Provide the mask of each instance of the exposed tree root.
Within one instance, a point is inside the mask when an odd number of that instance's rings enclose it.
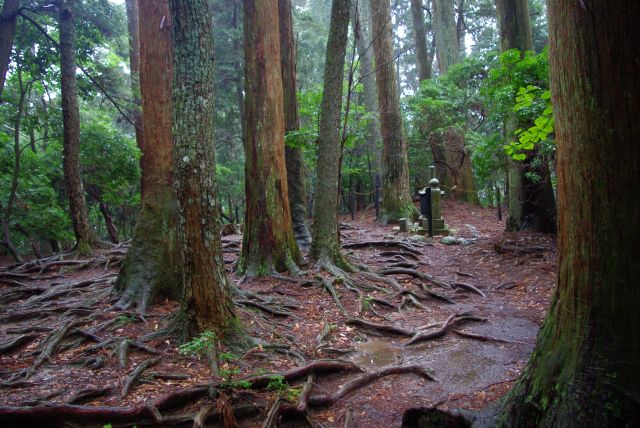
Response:
[[[67,404],[80,404],[84,402],[101,396],[108,395],[113,391],[113,387],[106,387],[102,388],[94,388],[84,389],[73,393],[65,400]]]
[[[408,336],[412,336],[415,334],[414,331],[393,325],[375,323],[363,319],[357,318],[349,318],[344,323],[348,325],[352,325],[369,330],[377,331],[383,333],[388,333],[397,335]]]
[[[523,344],[527,344],[526,342],[518,341],[513,341],[505,339],[498,338],[490,336],[473,333],[466,332],[459,330],[453,329],[452,331],[459,336],[481,341],[492,341],[502,343]]]
[[[380,271],[380,275],[396,275],[400,274],[409,275],[413,277],[417,278],[421,280],[441,287],[446,289],[450,289],[451,285],[443,281],[437,279],[425,273],[418,271],[414,269],[400,268],[388,268]]]
[[[318,395],[309,397],[309,405],[319,407],[325,407],[330,406],[355,391],[385,376],[401,374],[413,373],[428,380],[435,381],[432,372],[422,366],[416,365],[411,365],[407,366],[390,366],[374,372],[366,373],[341,386],[336,392],[330,395]]]
[[[458,282],[456,282],[452,284],[455,287],[464,289],[472,292],[479,295],[484,298],[486,298],[486,295],[480,290],[476,287],[470,284],[466,283]]]
[[[31,342],[40,336],[36,334],[24,334],[26,335],[19,336],[6,342],[0,343],[0,356],[11,352]]]
[[[410,252],[404,251],[382,251],[378,254],[381,256],[387,257],[388,256],[398,256],[403,258],[406,260],[405,256],[414,259],[415,261],[419,261],[419,257],[415,254]]]
[[[350,249],[371,247],[394,248],[399,248],[409,253],[413,254],[417,256],[421,256],[422,254],[419,250],[415,249],[412,245],[402,242],[396,241],[364,241],[360,242],[346,243],[341,246],[346,249]]]
[[[484,322],[486,319],[473,316],[466,314],[461,315],[456,313],[448,317],[437,330],[426,332],[427,327],[423,330],[419,330],[406,342],[402,345],[407,346],[412,345],[417,343],[438,338],[444,336],[452,326],[466,321],[471,321]]]
[[[134,384],[144,371],[157,364],[160,362],[160,358],[153,358],[145,361],[138,365],[130,374],[127,378],[124,384],[121,394],[123,398],[127,396]]]

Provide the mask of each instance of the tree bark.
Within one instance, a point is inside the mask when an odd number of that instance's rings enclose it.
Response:
[[[413,217],[416,212],[409,191],[409,180],[407,154],[407,148],[404,136],[398,89],[396,81],[392,40],[392,34],[390,4],[390,0],[371,0],[371,9],[373,24],[373,43],[376,65],[376,80],[380,110],[381,132],[384,144],[383,159],[383,200],[381,214],[381,221],[386,222],[397,222],[400,218]]]
[[[359,72],[363,87],[363,95],[364,105],[368,116],[367,129],[368,152],[369,152],[371,175],[371,183],[375,183],[376,176],[382,177],[382,150],[383,146],[380,125],[380,117],[376,84],[375,79],[375,72],[372,53],[372,39],[367,25],[369,13],[365,2],[352,2],[351,21],[355,39],[356,47],[358,53],[360,68]]]
[[[538,154],[538,150],[534,149],[523,162],[510,160],[508,168],[509,180],[509,215],[506,225],[507,231],[515,231],[527,229],[545,233],[555,233],[557,216],[556,204],[551,181],[551,173],[547,162],[534,162]],[[500,37],[501,50],[518,49],[523,53],[533,49],[532,36],[529,17],[528,4],[527,0],[496,0],[496,7]],[[513,116],[505,122],[505,138],[513,138],[513,132],[518,128],[527,125],[519,124]],[[530,177],[532,173],[542,178],[540,181],[533,181]]]
[[[637,143],[640,127],[637,114],[640,108],[639,62],[630,60],[637,53],[637,42],[640,38],[640,4],[613,1],[591,2],[559,0],[548,3],[551,77],[558,159],[559,251],[558,287],[534,352],[518,383],[508,397],[502,412],[504,426],[637,426],[640,422],[639,390],[640,374],[637,358],[640,353],[640,289],[637,285],[640,271],[635,255],[640,241],[640,147]]]
[[[238,266],[239,270],[250,276],[265,275],[272,271],[295,270],[301,256],[293,233],[289,201],[284,149],[284,123],[279,31],[278,16],[277,0],[244,0],[245,68],[245,113],[246,117],[245,164],[246,214],[241,258]]]
[[[133,234],[133,241],[115,285],[116,291],[122,295],[115,307],[125,309],[135,305],[142,313],[148,305],[165,298],[177,299],[182,295],[180,266],[176,233],[177,223],[176,196],[173,187],[173,170],[172,107],[171,96],[173,60],[170,29],[171,21],[167,0],[140,1],[139,11],[140,47],[140,83],[145,141],[142,161],[144,194],[140,213]]]
[[[431,78],[432,69],[431,60],[428,54],[425,22],[423,10],[423,0],[411,0],[411,7],[413,27],[413,35],[415,43],[415,49],[417,61],[418,77],[419,83],[423,81]]]
[[[318,179],[314,215],[313,238],[310,255],[315,260],[337,264],[346,268],[346,263],[341,253],[337,215],[341,150],[341,140],[340,136],[344,71],[350,8],[350,0],[333,0],[332,5],[330,26],[327,44],[324,74],[324,87],[320,116],[317,174]]]
[[[300,127],[296,94],[296,61],[291,4],[290,0],[278,0],[278,5],[280,32],[281,69],[283,85],[283,101],[285,132],[297,131]],[[308,247],[311,242],[311,237],[306,220],[307,215],[304,182],[304,164],[301,148],[285,146],[285,152],[290,208],[294,234],[299,246]]]
[[[200,332],[209,330],[215,332],[218,338],[226,338],[230,328],[240,327],[234,313],[229,284],[225,271],[220,238],[220,222],[216,192],[215,169],[214,118],[215,108],[213,96],[214,48],[213,44],[212,21],[206,0],[169,0],[173,20],[172,31],[174,47],[173,98],[173,115],[175,188],[178,196],[179,216],[179,238],[181,258],[183,265],[184,296],[181,310],[186,317],[187,332],[190,337]]]
[[[20,4],[20,0],[5,0],[3,5],[2,12],[0,19],[0,100],[1,100],[7,72],[11,61],[11,55],[16,27],[17,14]]]
[[[133,99],[132,113],[135,131],[137,145],[140,151],[144,153],[144,129],[141,105],[140,82],[140,47],[138,9],[138,0],[125,0],[128,26],[129,40],[130,78],[131,88]],[[141,180],[141,197],[144,198],[144,178],[142,175]],[[143,176],[144,174],[142,159],[140,164]]]
[[[63,167],[65,186],[69,201],[69,208],[76,241],[76,250],[82,253],[90,253],[96,239],[89,225],[86,203],[80,172],[79,150],[80,146],[80,123],[77,88],[76,73],[74,14],[75,0],[61,0],[59,7],[61,87],[63,119]]]

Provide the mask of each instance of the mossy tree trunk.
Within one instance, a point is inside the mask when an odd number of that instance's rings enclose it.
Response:
[[[555,198],[553,192],[551,180],[551,173],[547,162],[536,160],[539,151],[533,150],[523,162],[510,161],[508,166],[509,182],[509,217],[507,221],[507,230],[512,231],[528,229],[546,233],[555,233],[557,216]],[[533,49],[532,35],[531,31],[528,4],[527,0],[496,0],[496,8],[500,37],[501,50],[518,49],[523,52]],[[508,119],[505,124],[505,138],[513,138],[513,131],[521,126],[514,117]],[[532,173],[541,179],[536,181],[531,179]]]
[[[300,126],[296,93],[296,61],[291,4],[290,0],[278,0],[279,23],[280,33],[281,70],[283,85],[283,103],[285,132],[298,131]],[[312,241],[306,219],[307,215],[304,182],[304,164],[301,148],[285,146],[285,152],[290,209],[294,234],[298,243],[302,247],[308,247]]]
[[[380,112],[381,132],[384,144],[383,159],[383,196],[382,209],[380,214],[383,221],[396,222],[401,218],[414,216],[417,212],[413,204],[409,190],[409,179],[407,153],[407,148],[404,136],[396,76],[392,38],[390,0],[371,0],[371,5],[373,37],[373,44],[376,66],[376,79]]]
[[[323,96],[321,105],[317,167],[318,186],[314,205],[313,241],[310,254],[313,259],[346,267],[346,263],[341,253],[337,215],[338,215],[338,199],[341,150],[341,134],[342,93],[344,78],[344,69],[350,9],[350,0],[333,0],[332,5],[330,26],[327,44],[324,77]]]
[[[225,271],[220,238],[220,222],[216,192],[215,169],[214,118],[215,109],[213,93],[214,51],[212,29],[212,21],[206,0],[170,0],[174,49],[173,86],[173,121],[175,188],[178,196],[179,228],[178,238],[183,269],[183,279],[184,294],[181,310],[185,317],[188,336],[207,330],[215,332],[218,338],[225,338],[230,327],[237,327],[229,284]]]
[[[140,85],[140,49],[138,9],[138,0],[125,0],[129,38],[129,64],[130,72],[131,88],[133,99],[133,105],[131,109],[134,124],[137,146],[144,153],[144,129],[142,117]],[[141,197],[144,197],[144,178],[141,178]],[[144,171],[141,164],[142,173],[144,176]]]
[[[115,285],[116,291],[122,295],[115,307],[125,309],[135,305],[141,312],[150,304],[164,298],[178,299],[181,295],[180,264],[177,252],[176,230],[177,226],[176,196],[173,187],[172,103],[171,98],[173,58],[172,53],[169,7],[167,0],[139,2],[140,58],[140,84],[142,103],[144,135],[145,139],[142,160],[144,194],[140,213],[134,230],[132,243]]]
[[[245,70],[245,111],[246,119],[245,152],[245,179],[246,201],[245,222],[242,251],[238,270],[249,276],[265,275],[273,271],[295,270],[300,258],[299,250],[293,233],[288,192],[287,175],[285,163],[283,97],[280,54],[279,19],[277,0],[244,0]]]
[[[96,243],[97,239],[89,224],[87,208],[80,171],[80,120],[77,89],[76,70],[74,15],[75,0],[61,0],[59,6],[60,58],[61,82],[61,100],[63,116],[63,167],[65,187],[69,202],[69,209],[76,241],[76,250],[81,253],[90,253],[92,246]]]
[[[505,426],[638,426],[640,422],[640,367],[637,362],[640,351],[640,289],[638,285],[640,267],[635,258],[640,240],[640,146],[637,141],[640,130],[637,114],[640,109],[640,83],[638,79],[637,42],[640,38],[640,3],[611,1],[591,2],[558,0],[548,2],[551,76],[558,156],[559,266],[558,287],[534,352],[520,379],[504,404],[501,423]]]
[[[360,67],[359,72],[363,87],[363,98],[364,106],[369,117],[367,125],[367,145],[371,175],[371,182],[375,183],[376,176],[382,177],[382,150],[383,146],[380,125],[379,110],[372,51],[371,46],[371,36],[370,27],[368,24],[369,8],[366,1],[352,2],[351,7],[351,21],[355,39],[356,47],[358,54]]]

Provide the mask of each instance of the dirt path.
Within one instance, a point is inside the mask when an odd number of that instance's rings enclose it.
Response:
[[[341,312],[334,299],[318,281],[299,284],[268,278],[250,280],[238,286],[252,298],[239,301],[239,312],[249,333],[262,344],[220,365],[228,385],[235,380],[265,372],[283,372],[319,359],[339,359],[354,363],[371,375],[392,366],[429,368],[436,381],[412,373],[383,376],[339,398],[330,406],[322,406],[321,398],[335,393],[351,379],[362,379],[366,374],[341,371],[314,376],[310,402],[312,419],[325,427],[343,427],[347,418],[351,427],[400,426],[403,411],[411,407],[435,405],[478,408],[503,395],[511,386],[530,354],[556,279],[555,244],[549,237],[526,233],[506,234],[492,211],[446,201],[443,212],[447,223],[463,237],[478,239],[470,245],[443,245],[439,240],[423,242],[374,223],[368,211],[354,221],[344,219],[343,244],[371,241],[400,241],[413,251],[401,250],[402,258],[379,247],[347,249],[351,258],[376,270],[398,262],[453,288],[445,289],[406,274],[389,274],[400,286],[413,293],[399,295],[387,285],[359,275],[353,276],[360,292],[350,291],[347,283],[337,280],[333,286],[346,313]],[[241,426],[261,426],[278,393],[255,382],[251,389],[225,388],[218,383],[225,380],[213,375],[205,359],[180,354],[173,339],[143,340],[143,336],[160,328],[177,305],[171,301],[152,307],[144,318],[111,310],[109,292],[122,254],[116,252],[84,265],[62,265],[14,276],[7,270],[0,273],[0,407],[0,426],[28,426],[21,422],[7,423],[9,413],[20,407],[68,404],[132,409],[146,403],[160,403],[166,426],[193,426],[193,414],[220,398],[206,399],[206,389],[174,407],[161,402],[160,396],[215,382],[235,408]],[[224,238],[225,260],[231,265],[238,253],[240,235]],[[127,378],[146,362],[153,365],[131,384],[129,393],[122,395]],[[115,415],[113,420],[83,419],[83,426],[120,425]],[[382,333],[365,322],[396,328],[401,334]],[[425,339],[430,334],[439,330],[448,319],[451,323],[437,338]],[[410,345],[412,333],[422,329],[424,339]],[[62,426],[51,418],[44,418],[36,426]],[[290,387],[301,387],[307,375],[291,380]],[[296,395],[284,386],[280,394],[296,401]],[[425,290],[452,300],[451,304],[425,294]],[[311,271],[307,277],[328,276],[322,271]],[[281,426],[305,426],[298,419]],[[149,424],[158,425],[151,416],[145,416]],[[124,418],[122,426],[134,425]],[[240,280],[231,274],[235,285]],[[13,343],[19,337],[24,343]]]

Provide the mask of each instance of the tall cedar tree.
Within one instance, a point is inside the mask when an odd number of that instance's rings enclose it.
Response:
[[[369,13],[369,8],[366,2],[356,1],[352,1],[351,18],[352,27],[359,59],[360,69],[359,68],[360,80],[362,81],[364,106],[369,117],[367,128],[368,153],[370,161],[371,178],[371,182],[375,183],[376,177],[382,177],[382,137],[380,129],[380,123],[378,101],[372,50],[370,30],[367,25]]]
[[[415,46],[418,74],[418,81],[421,82],[431,78],[432,70],[432,59],[427,48],[426,29],[423,8],[423,0],[411,0],[411,6],[413,29],[413,34]]]
[[[373,44],[376,66],[376,79],[380,112],[381,131],[384,145],[383,158],[383,200],[381,214],[381,220],[395,222],[404,217],[413,217],[416,212],[409,191],[409,179],[407,153],[407,148],[404,136],[394,61],[394,54],[392,42],[392,29],[390,5],[390,0],[371,0],[371,6],[373,37]]]
[[[174,48],[173,87],[173,118],[175,189],[178,196],[179,228],[178,238],[183,269],[184,296],[181,310],[186,318],[187,335],[191,337],[199,332],[209,330],[215,332],[219,338],[225,338],[231,327],[237,327],[229,284],[225,271],[221,248],[219,208],[216,197],[214,127],[214,52],[211,15],[206,0],[169,0],[173,22],[172,29]]]
[[[450,195],[456,199],[475,203],[479,202],[475,189],[475,185],[470,156],[465,146],[464,134],[457,129],[452,127],[442,132],[441,136],[433,138],[430,142],[432,153],[437,171],[437,175],[445,188],[449,190]],[[455,18],[454,5],[453,0],[433,0],[434,22],[437,57],[440,75],[446,74],[450,67],[458,62],[460,57],[460,48]]]
[[[298,131],[300,126],[296,93],[296,60],[293,27],[292,10],[290,0],[278,0],[280,38],[281,70],[283,85],[283,101],[285,132]],[[302,247],[308,247],[312,241],[306,219],[307,215],[304,184],[304,165],[301,147],[293,147],[285,146],[285,152],[289,201],[294,234],[298,243]]]
[[[557,217],[555,199],[552,186],[550,169],[547,163],[535,161],[537,150],[533,150],[524,161],[520,162],[510,160],[508,170],[509,196],[509,217],[507,221],[507,230],[514,231],[525,229],[533,230],[545,233],[555,233]],[[496,0],[496,8],[500,33],[501,50],[518,49],[523,53],[533,49],[532,36],[529,19],[528,0]],[[515,118],[509,118],[505,124],[505,135],[508,139],[513,137],[513,131],[520,127]],[[541,180],[531,180],[532,173]]]
[[[98,241],[89,224],[87,208],[80,171],[80,122],[76,74],[74,15],[75,0],[61,0],[59,5],[61,91],[63,119],[63,167],[65,187],[69,202],[69,209],[76,241],[76,250],[81,253],[91,252],[91,247]]]
[[[129,38],[129,64],[130,72],[131,88],[133,99],[133,105],[131,109],[134,124],[137,146],[144,153],[144,129],[141,106],[140,83],[140,48],[138,0],[125,0]],[[141,178],[141,196],[144,197],[144,178]],[[143,166],[141,161],[140,167]],[[144,176],[144,169],[142,173]]]
[[[637,141],[640,130],[637,114],[640,109],[640,63],[636,61],[640,36],[640,3],[615,1],[585,2],[569,0],[557,0],[548,3],[551,77],[558,158],[558,235],[559,269],[558,286],[531,360],[507,400],[503,414],[505,426],[640,426],[640,367],[637,362],[640,351],[640,289],[638,282],[640,267],[635,257],[640,241],[640,146]]]
[[[336,264],[340,267],[348,269],[348,265],[341,254],[337,216],[338,212],[338,198],[339,176],[341,142],[340,138],[343,82],[350,8],[350,0],[333,0],[332,5],[330,26],[327,44],[324,77],[324,86],[321,108],[317,165],[318,186],[314,206],[313,240],[310,254],[312,258],[321,262]]]
[[[1,99],[7,73],[11,59],[11,55],[16,27],[17,14],[20,6],[19,0],[5,0],[3,5],[2,12],[0,19],[0,99]]]
[[[133,236],[133,240],[115,286],[117,291],[122,294],[116,307],[127,308],[135,304],[141,312],[150,304],[164,298],[178,299],[181,294],[180,267],[176,237],[177,220],[176,199],[173,183],[172,102],[171,98],[173,59],[171,40],[171,20],[167,0],[139,2],[140,58],[141,62],[140,81],[145,142],[142,160],[144,194],[141,209]]]
[[[272,271],[297,270],[296,263],[300,262],[300,253],[293,233],[289,201],[284,149],[284,123],[279,31],[277,23],[279,18],[277,0],[244,0],[245,68],[245,106],[246,124],[245,147],[245,176],[246,204],[245,223],[241,258],[238,268],[248,276],[265,275]]]

